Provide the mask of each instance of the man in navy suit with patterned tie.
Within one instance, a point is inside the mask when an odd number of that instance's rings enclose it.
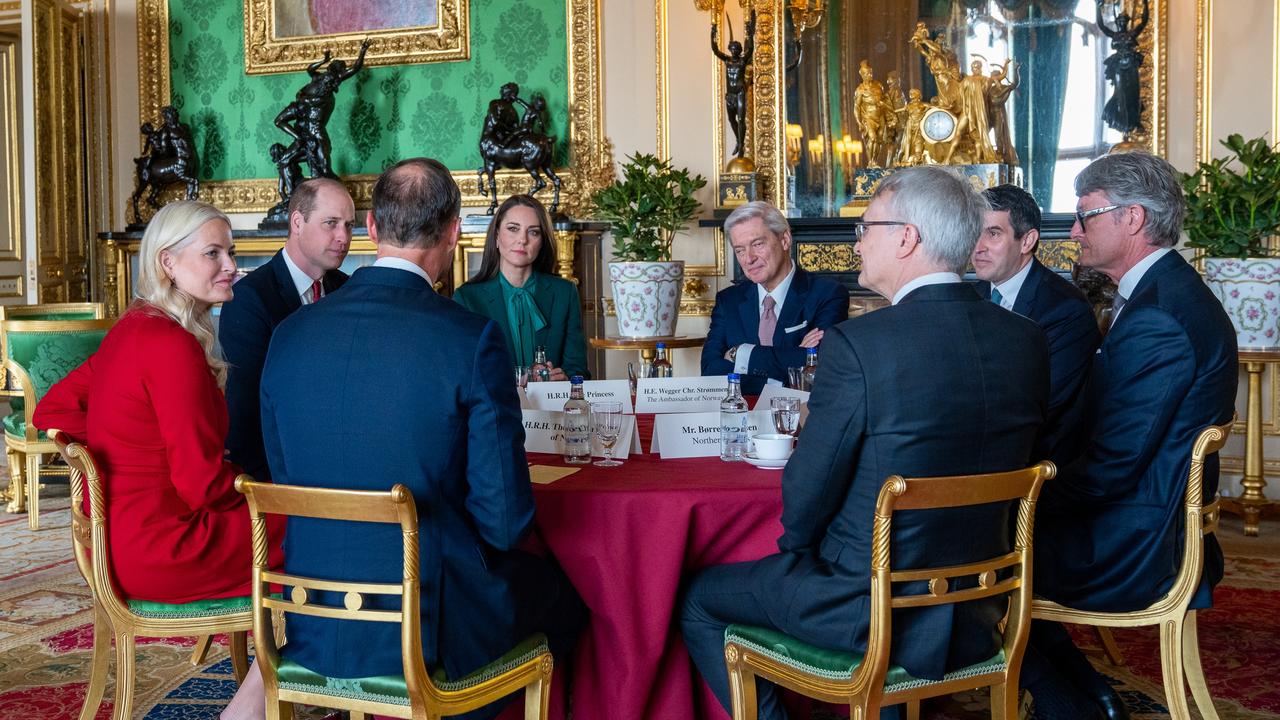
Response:
[[[725,375],[736,372],[741,375],[744,394],[759,394],[767,380],[781,385],[787,381],[787,368],[804,366],[807,348],[817,347],[825,329],[848,318],[849,291],[837,283],[810,274],[793,263],[790,253],[792,238],[786,218],[768,202],[752,201],[734,210],[724,221],[724,231],[747,281],[718,292],[701,358],[702,375]]]
[[[1061,466],[1081,453],[1088,438],[1082,423],[1084,407],[1083,390],[1094,354],[1102,339],[1091,305],[1080,290],[1041,263],[1035,256],[1038,245],[1041,212],[1033,197],[1022,188],[1007,184],[987,189],[983,194],[992,208],[984,214],[984,221],[972,258],[980,294],[1007,309],[1029,318],[1042,328],[1049,346],[1051,378],[1049,416],[1036,447],[1034,459],[1050,459]]]
[[[1206,426],[1225,423],[1233,417],[1237,380],[1237,343],[1231,321],[1196,271],[1172,248],[1179,241],[1185,205],[1175,170],[1165,160],[1145,153],[1122,153],[1097,159],[1076,177],[1077,211],[1071,237],[1081,244],[1080,263],[1105,273],[1118,284],[1112,325],[1095,357],[1088,386],[1090,441],[1085,453],[1044,487],[1037,510],[1034,542],[1035,592],[1069,607],[1123,613],[1147,607],[1170,590],[1181,562],[1184,528],[1183,507],[1193,441]],[[1129,717],[1122,701],[1081,655],[1060,624],[1035,621],[1021,680],[1033,696],[1039,718]],[[1223,555],[1214,535],[1205,536],[1203,573],[1191,609],[1211,607],[1213,586],[1223,577]],[[1218,489],[1218,459],[1206,460],[1203,477],[1205,502],[1211,502]]]

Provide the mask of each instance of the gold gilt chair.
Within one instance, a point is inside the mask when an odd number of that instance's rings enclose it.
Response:
[[[100,319],[105,316],[105,309],[102,303],[57,303],[47,304],[0,306],[0,397],[7,397],[11,413],[23,412],[22,388],[12,381],[5,365],[8,357],[2,323],[7,320],[21,319],[26,320],[75,320]],[[25,511],[25,504],[23,459],[16,451],[6,450],[10,473],[10,485],[7,491],[0,487],[0,502],[7,502],[7,512],[19,513]]]
[[[21,388],[23,401],[21,409],[10,413],[3,420],[7,453],[18,459],[10,465],[25,465],[26,499],[29,524],[32,530],[39,529],[39,492],[42,455],[57,452],[56,446],[31,423],[37,403],[53,385],[65,377],[97,350],[115,319],[92,319],[87,320],[8,320],[0,323],[5,339],[6,363],[12,382]]]
[[[1203,468],[1205,459],[1225,445],[1232,423],[1211,426],[1202,431],[1194,442],[1184,498],[1185,537],[1182,563],[1173,585],[1166,595],[1145,609],[1129,612],[1099,612],[1074,609],[1043,599],[1035,599],[1032,610],[1034,618],[1077,624],[1111,627],[1159,626],[1163,682],[1170,716],[1173,720],[1187,720],[1191,717],[1184,690],[1184,676],[1201,716],[1207,720],[1218,719],[1203,673],[1198,646],[1196,611],[1187,609],[1200,582],[1204,560],[1204,537],[1216,531],[1219,518],[1218,499],[1203,507]]]
[[[734,720],[754,720],[757,716],[756,676],[822,701],[848,705],[851,720],[877,719],[881,707],[907,702],[909,718],[918,718],[918,700],[981,687],[991,687],[992,718],[1017,718],[1018,676],[1029,630],[1031,599],[1032,528],[1035,504],[1043,483],[1056,475],[1056,467],[1047,461],[1023,470],[992,474],[930,478],[888,477],[879,494],[872,528],[871,603],[867,652],[862,655],[812,646],[774,630],[738,625],[727,627],[725,647]],[[902,667],[890,665],[892,610],[959,603],[999,595],[1010,597],[1002,647],[996,655],[980,663],[947,673],[940,681],[913,678]],[[1018,499],[1017,529],[1013,550],[998,557],[962,565],[924,569],[891,569],[890,542],[895,511],[969,506]],[[894,583],[928,581],[928,594],[894,594]],[[977,578],[975,586],[948,591],[951,580]]]
[[[526,720],[547,719],[553,661],[542,633],[531,636],[500,658],[460,680],[447,681],[440,671],[432,675],[426,670],[421,648],[418,520],[415,501],[407,488],[398,483],[387,492],[339,490],[258,483],[241,474],[235,485],[248,499],[253,535],[253,575],[254,635],[267,698],[267,718],[291,718],[293,702],[352,711],[352,718],[363,718],[365,713],[421,720],[457,715],[486,705],[524,688]],[[400,525],[403,537],[403,573],[401,583],[362,583],[312,578],[271,571],[267,568],[268,543],[265,516],[269,514]],[[404,675],[345,679],[323,677],[279,655],[272,623],[272,611],[338,619],[400,623]],[[364,609],[365,595],[400,597],[400,607],[410,611]],[[343,592],[345,609],[310,602],[309,591]],[[290,587],[289,599],[268,594],[270,583]]]
[[[125,720],[131,717],[135,676],[135,642],[137,637],[198,637],[197,648],[191,659],[193,665],[202,664],[212,634],[229,633],[231,642],[230,653],[236,680],[241,682],[248,670],[247,633],[253,626],[251,598],[247,596],[173,604],[124,599],[114,583],[108,535],[102,477],[90,450],[83,444],[72,442],[55,428],[49,431],[51,440],[70,468],[73,549],[78,568],[91,589],[94,601],[93,643],[90,678],[80,720],[93,720],[103,697],[113,637],[116,645],[116,680],[113,720]],[[86,485],[90,511],[85,515],[83,501]]]

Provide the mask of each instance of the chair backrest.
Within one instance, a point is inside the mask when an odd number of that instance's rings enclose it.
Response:
[[[88,320],[9,320],[0,322],[0,330],[6,338],[7,366],[15,382],[22,386],[26,419],[26,440],[33,441],[37,440],[37,431],[32,422],[32,415],[38,402],[53,384],[64,378],[97,350],[110,327],[114,324],[115,319],[92,319]]]
[[[400,483],[385,492],[341,490],[260,483],[242,473],[234,484],[247,498],[252,527],[253,568],[254,635],[270,700],[278,684],[276,673],[281,661],[272,626],[272,611],[335,619],[400,623],[404,673],[411,706],[424,708],[437,692],[428,675],[421,651],[419,553],[417,509],[411,492]],[[399,524],[403,539],[403,567],[401,583],[344,582],[330,578],[314,578],[269,570],[266,514],[348,521]],[[365,609],[366,594],[399,597],[401,610]],[[344,592],[344,609],[312,602],[311,591]],[[272,583],[292,588],[287,599],[271,597],[269,587]]]
[[[101,303],[53,303],[45,304],[0,306],[0,323],[10,320],[82,320],[101,319],[105,317],[105,306]],[[22,388],[10,384],[4,362],[8,360],[7,345],[4,332],[0,328],[0,388],[20,392]]]
[[[1151,608],[1163,608],[1180,605],[1188,606],[1200,582],[1204,561],[1204,536],[1216,531],[1220,514],[1219,503],[1216,498],[1206,506],[1203,499],[1204,487],[1203,483],[1204,465],[1209,456],[1220,451],[1226,445],[1234,419],[1221,425],[1210,426],[1201,431],[1193,443],[1190,463],[1184,497],[1184,548],[1182,562],[1177,576],[1170,590],[1161,600],[1154,604]]]
[[[866,685],[867,691],[878,696],[889,663],[892,610],[959,603],[1000,595],[1008,596],[1010,601],[1003,639],[1006,667],[1019,668],[1029,629],[1032,594],[1032,533],[1035,504],[1043,483],[1056,475],[1055,464],[1046,461],[1022,470],[988,474],[926,478],[888,477],[879,492],[872,530],[872,574],[870,624],[867,651],[854,683]],[[890,553],[894,513],[898,511],[965,507],[1018,499],[1016,530],[1012,550],[999,556],[959,565],[922,569],[912,568],[892,569]],[[927,593],[894,593],[894,583],[917,583],[927,580]],[[950,590],[952,580],[977,579],[974,586]],[[996,533],[1005,528],[993,528]]]
[[[78,568],[95,596],[111,617],[124,617],[128,614],[127,604],[113,584],[106,528],[102,480],[98,465],[88,447],[83,444],[71,441],[65,434],[51,429],[49,435],[70,469],[71,508],[73,549]],[[90,511],[87,517],[84,511],[84,498],[87,490]]]

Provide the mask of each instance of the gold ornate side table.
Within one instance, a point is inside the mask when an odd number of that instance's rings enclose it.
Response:
[[[1221,498],[1220,505],[1222,510],[1243,516],[1244,523],[1243,531],[1245,536],[1257,536],[1259,532],[1259,520],[1277,511],[1277,504],[1265,496],[1266,479],[1263,471],[1262,402],[1261,379],[1267,364],[1280,362],[1280,350],[1240,348],[1238,357],[1248,376],[1244,470],[1241,484],[1243,491],[1239,497]]]
[[[688,348],[702,346],[705,342],[705,337],[686,336],[673,336],[669,337],[636,338],[614,337],[592,337],[587,340],[592,348],[598,350],[638,350],[642,361],[651,363],[656,355],[656,345],[660,342],[664,343],[667,349]]]

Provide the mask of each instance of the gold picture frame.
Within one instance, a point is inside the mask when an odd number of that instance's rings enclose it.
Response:
[[[288,72],[302,70],[329,49],[337,57],[354,57],[359,51],[361,42],[367,37],[371,42],[365,61],[368,66],[393,65],[464,60],[470,57],[469,0],[435,0],[435,23],[431,25],[343,32],[336,34],[302,34],[280,37],[277,32],[277,19],[296,14],[285,9],[299,0],[244,0],[245,72],[250,75]]]
[[[570,161],[567,169],[556,168],[563,181],[561,209],[572,217],[587,213],[590,195],[614,181],[615,171],[612,145],[604,135],[602,107],[601,20],[600,0],[566,0],[568,39],[568,116]],[[138,0],[137,22],[139,55],[139,123],[157,120],[160,108],[171,101],[168,0]],[[201,182],[201,198],[228,213],[264,213],[278,201],[277,178],[268,178]],[[453,168],[453,177],[461,189],[463,206],[487,206],[490,200],[481,193],[476,170]],[[529,191],[529,175],[522,170],[503,170],[495,176],[500,197]],[[358,207],[369,207],[376,174],[365,174],[342,177]],[[164,202],[179,196],[177,187],[161,195]]]

